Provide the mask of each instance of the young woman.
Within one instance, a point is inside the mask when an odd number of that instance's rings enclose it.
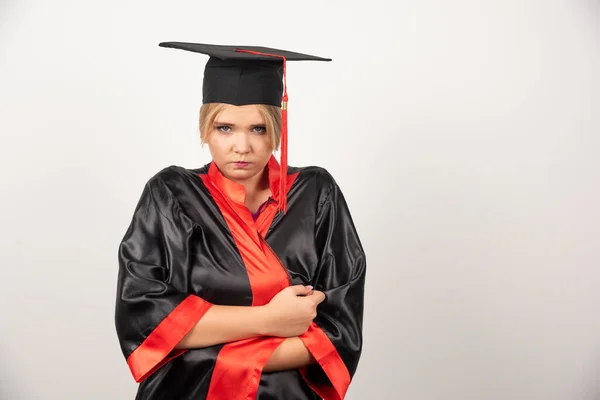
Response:
[[[325,169],[317,167],[292,168],[287,166],[287,96],[285,88],[285,61],[326,59],[273,49],[168,42],[161,45],[210,55],[204,74],[200,129],[202,142],[208,145],[213,161],[196,170],[171,165],[148,180],[119,249],[119,268],[116,308],[116,327],[121,348],[135,380],[140,383],[137,399],[220,399],[282,399],[286,400],[343,399],[355,372],[362,349],[363,294],[365,275],[365,255],[340,188]],[[281,164],[272,154],[281,146]]]

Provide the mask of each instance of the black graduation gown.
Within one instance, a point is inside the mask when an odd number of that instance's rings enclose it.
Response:
[[[225,178],[213,162],[195,170],[172,166],[160,171],[147,182],[135,211],[130,225],[120,245],[115,322],[120,345],[134,379],[139,383],[137,399],[220,400],[283,399],[288,400],[343,399],[357,367],[362,349],[363,296],[365,275],[365,256],[342,192],[330,174],[320,167],[288,168],[288,208],[285,216],[277,210],[280,165],[272,156],[268,166],[272,197],[255,222],[245,204],[243,187]],[[318,314],[310,328],[301,338],[318,363],[297,370],[263,373],[262,368],[283,338],[259,337],[200,349],[178,350],[174,348],[213,304],[251,306],[264,305],[285,286],[298,284],[311,285],[326,294],[326,299],[317,309]]]

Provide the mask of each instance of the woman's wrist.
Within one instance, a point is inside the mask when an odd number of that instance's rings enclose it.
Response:
[[[267,306],[255,306],[250,308],[254,314],[253,319],[255,326],[256,336],[271,336],[271,324],[272,324]]]

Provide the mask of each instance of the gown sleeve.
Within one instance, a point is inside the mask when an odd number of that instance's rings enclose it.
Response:
[[[155,177],[146,184],[128,229],[120,243],[118,257],[119,264],[115,313],[116,330],[121,349],[136,382],[141,382],[171,359],[182,354],[186,351],[174,348],[203,316],[212,304],[193,294],[187,293],[184,272],[187,251],[186,240],[193,231],[193,224],[179,213],[178,205],[163,180]]]
[[[326,400],[339,400],[344,398],[358,365],[363,343],[362,330],[364,287],[366,268],[365,255],[346,202],[340,189],[332,178],[331,187],[320,206],[317,216],[315,237],[319,253],[319,262],[314,287],[327,295],[325,301],[320,304],[317,310],[318,314],[307,332],[300,337],[318,363],[301,369],[301,373],[311,388]]]

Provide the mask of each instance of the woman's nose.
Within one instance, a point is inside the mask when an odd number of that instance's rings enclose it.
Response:
[[[247,153],[249,152],[251,147],[248,135],[241,133],[236,135],[235,135],[234,139],[233,148],[236,153],[240,153],[242,154]]]

